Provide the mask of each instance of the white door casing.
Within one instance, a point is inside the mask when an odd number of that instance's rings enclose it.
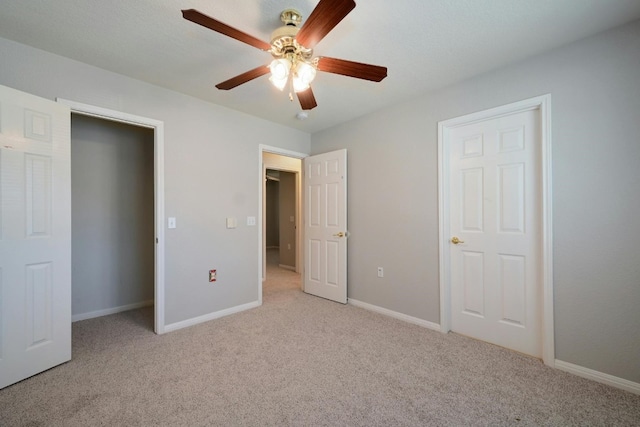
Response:
[[[304,255],[305,262],[304,275],[304,290],[308,293],[345,304],[347,303],[347,182],[347,151],[343,149],[336,151],[308,157],[303,160],[304,216],[304,240],[305,244]]]
[[[548,129],[549,97],[545,96],[440,123],[440,133],[441,285],[441,322],[443,333],[451,330],[544,359],[546,364],[553,364],[553,328],[551,283],[549,134]],[[450,241],[455,236],[463,242],[455,244]]]
[[[71,359],[71,198],[70,175],[70,111],[68,107],[0,85],[0,389]]]

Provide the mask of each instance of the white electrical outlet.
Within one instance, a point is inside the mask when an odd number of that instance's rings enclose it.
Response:
[[[384,271],[383,267],[378,267],[377,270],[377,275],[379,278],[383,278],[384,276]]]

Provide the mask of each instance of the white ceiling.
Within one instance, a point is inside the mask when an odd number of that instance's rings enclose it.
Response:
[[[527,57],[640,18],[640,0],[359,0],[355,9],[315,47],[314,54],[388,66],[388,78],[377,83],[320,72],[312,85],[318,105],[304,122],[294,117],[301,110],[297,101],[289,102],[287,94],[275,90],[264,76],[229,91],[218,91],[214,85],[271,60],[269,54],[183,19],[180,10],[193,8],[268,42],[272,31],[280,25],[279,14],[286,8],[297,8],[303,15],[303,23],[319,0],[0,0],[0,37],[9,39],[222,105],[311,133]]]

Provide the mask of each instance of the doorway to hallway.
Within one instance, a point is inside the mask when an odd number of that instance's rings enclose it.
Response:
[[[268,248],[266,251],[266,276],[262,286],[263,290],[263,298],[267,300],[274,298],[281,298],[286,292],[293,291],[297,291],[301,292],[301,274],[286,268],[280,267],[280,261],[279,250],[275,248]]]

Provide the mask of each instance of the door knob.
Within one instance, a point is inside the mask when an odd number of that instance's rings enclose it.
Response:
[[[452,239],[451,237],[451,242],[454,244],[464,243],[465,242],[461,240],[457,237],[455,235]]]
[[[344,237],[345,235],[345,233],[343,232],[339,232],[339,233],[332,235],[335,237]]]

